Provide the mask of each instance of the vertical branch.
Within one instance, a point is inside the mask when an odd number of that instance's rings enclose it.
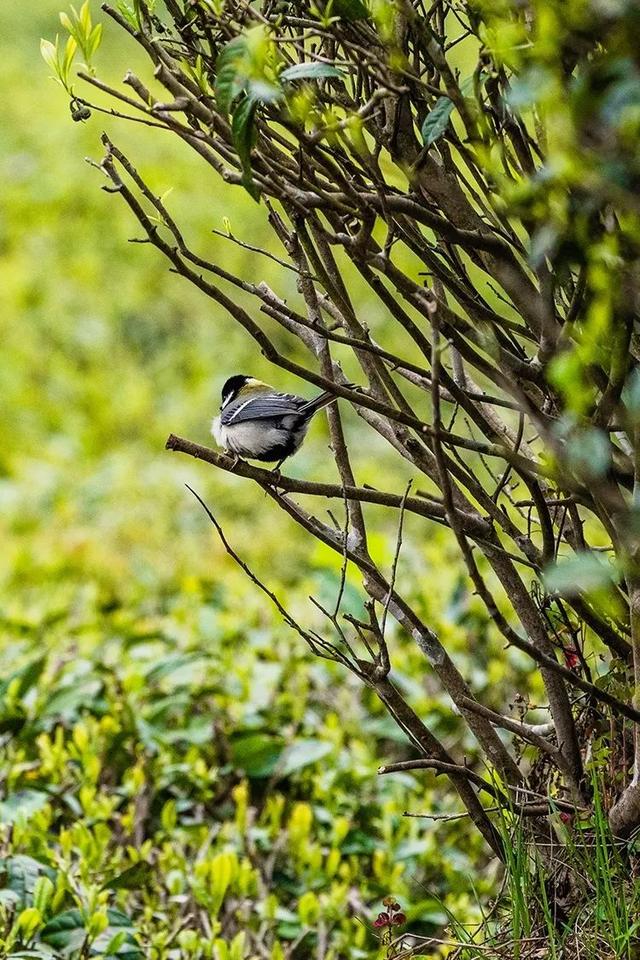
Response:
[[[633,690],[632,705],[637,710],[640,706],[640,537],[632,532],[630,536],[631,544],[626,560],[628,571],[626,579],[629,599],[631,626],[631,639],[633,658]],[[612,831],[615,835],[627,837],[640,825],[640,723],[635,722],[633,729],[633,742],[634,750],[632,776],[631,781],[609,813],[609,820]],[[635,460],[633,502],[636,507],[640,501],[640,427],[636,427],[633,437]]]

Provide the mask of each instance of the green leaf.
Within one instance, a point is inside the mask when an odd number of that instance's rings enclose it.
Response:
[[[135,30],[139,29],[140,25],[135,9],[130,6],[125,0],[117,0],[116,5],[119,11],[127,21],[131,27]]]
[[[0,872],[3,876],[3,885],[16,895],[22,908],[31,904],[35,886],[40,875],[45,874],[54,877],[55,873],[45,865],[26,855],[16,855],[16,856],[0,860]]]
[[[544,577],[544,582],[547,590],[558,593],[564,596],[574,596],[582,592],[587,592],[610,587],[618,578],[616,569],[606,559],[595,553],[584,551],[568,559],[561,561],[546,570]]]
[[[255,140],[255,134],[253,120],[257,103],[252,97],[246,96],[237,105],[232,118],[232,133],[235,146],[243,169],[250,169],[250,152]]]
[[[360,0],[333,0],[331,12],[342,19],[350,22],[369,18],[369,11],[365,4]]]
[[[438,140],[444,133],[447,127],[454,105],[453,101],[447,97],[440,97],[436,102],[433,108],[424,120],[421,130],[421,134],[425,145],[429,146]]]
[[[270,103],[276,102],[283,97],[281,89],[268,81],[255,79],[250,79],[248,83],[249,96],[257,102]]]
[[[510,87],[506,94],[506,101],[513,110],[521,110],[532,106],[548,94],[554,78],[547,69],[539,65],[535,65],[524,71],[520,76],[512,79]]]
[[[95,705],[98,694],[102,688],[102,682],[89,674],[85,676],[78,677],[74,683],[59,687],[40,708],[40,719],[55,716],[70,721],[74,720],[82,707],[89,705]]]
[[[91,29],[91,17],[89,0],[85,0],[80,10],[79,21],[86,36],[89,34]]]
[[[86,937],[86,929],[83,915],[80,910],[74,908],[65,911],[52,918],[40,932],[39,937],[41,941],[67,954],[72,953],[80,949]],[[120,944],[112,955],[128,960],[143,960],[144,955],[135,939],[135,929],[130,918],[119,910],[109,909],[107,913],[109,925],[93,943],[93,948],[101,954],[112,941],[115,935],[122,931],[125,935]]]
[[[140,861],[105,882],[102,889],[118,890],[123,889],[129,890],[140,889],[148,884],[153,874],[153,865],[145,861]]]
[[[245,61],[247,50],[247,42],[245,36],[238,36],[229,41],[218,56],[216,63],[216,70],[215,93],[217,104],[223,113],[228,114],[233,101],[241,92],[246,81],[246,77],[241,69]]]
[[[302,768],[312,765],[332,751],[332,745],[325,741],[310,738],[296,741],[284,750],[278,763],[277,770],[278,775],[284,777]]]
[[[594,428],[578,430],[567,439],[565,446],[565,455],[568,463],[572,470],[583,480],[591,480],[601,478],[610,468],[612,455],[610,442],[607,435],[601,430]]]
[[[85,939],[86,933],[83,917],[79,909],[74,908],[56,915],[48,922],[40,932],[39,937],[43,942],[59,950],[69,951],[73,949],[80,949]]]
[[[259,194],[253,183],[251,172],[251,150],[255,142],[255,134],[254,119],[257,102],[252,96],[246,96],[237,104],[232,117],[232,136],[243,171],[243,185],[254,198],[258,200]]]
[[[103,27],[101,23],[97,23],[93,28],[89,36],[87,48],[87,52],[91,58],[95,53],[100,45],[102,38]]]
[[[62,80],[67,84],[68,82],[69,75],[78,46],[77,42],[73,36],[69,36],[66,42],[61,67]]]
[[[640,371],[635,367],[628,377],[622,392],[622,398],[630,414],[635,418],[640,417]]]
[[[33,660],[20,669],[12,673],[2,681],[0,683],[0,696],[4,695],[11,684],[19,677],[16,693],[17,697],[22,698],[30,689],[36,685],[41,675],[46,663],[46,655]]]
[[[366,832],[360,829],[356,828],[349,831],[341,846],[341,852],[345,855],[371,855],[375,850],[377,845],[375,839]]]
[[[205,659],[205,654],[201,652],[181,654],[173,654],[154,662],[146,674],[147,681],[150,683],[156,683],[160,680],[175,673],[182,667]]]
[[[40,944],[29,949],[21,950],[17,952],[12,951],[10,955],[11,960],[56,960],[56,955],[52,949],[44,944]]]
[[[318,62],[303,62],[287,68],[280,73],[280,79],[290,82],[301,79],[318,79],[330,77],[343,77],[345,72],[329,64]]]
[[[44,807],[49,799],[49,795],[41,791],[30,789],[25,789],[9,795],[0,804],[0,824],[26,823],[32,815]]]
[[[240,769],[250,778],[263,778],[271,776],[276,770],[283,752],[283,742],[281,738],[265,733],[258,733],[241,736],[232,743],[231,749],[233,765]]]
[[[55,44],[48,40],[44,39],[40,39],[40,52],[48,67],[57,74],[58,62],[58,41],[56,37],[56,42]]]

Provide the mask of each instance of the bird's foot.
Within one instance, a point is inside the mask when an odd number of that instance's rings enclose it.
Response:
[[[274,486],[277,491],[279,483],[281,479],[281,466],[284,460],[280,460],[276,465],[271,471],[271,474],[274,479]]]

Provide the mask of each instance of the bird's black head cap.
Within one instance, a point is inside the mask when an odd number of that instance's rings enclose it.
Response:
[[[226,381],[222,389],[221,395],[222,399],[222,407],[223,407],[234,398],[242,388],[251,378],[250,376],[239,374],[231,377]]]

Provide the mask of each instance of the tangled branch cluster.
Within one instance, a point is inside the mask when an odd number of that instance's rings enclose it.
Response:
[[[366,621],[325,609],[327,635],[306,629],[280,610],[318,654],[336,659],[370,685],[430,768],[448,775],[468,814],[499,857],[503,848],[481,795],[531,814],[533,838],[549,839],[548,800],[531,796],[525,767],[499,730],[543,753],[556,772],[556,800],[569,808],[590,802],[574,701],[585,698],[595,718],[617,729],[640,718],[632,692],[640,665],[640,572],[638,568],[638,350],[633,326],[638,309],[637,113],[604,109],[620,85],[639,74],[624,16],[589,3],[499,4],[373,0],[233,2],[167,0],[165,21],[144,0],[102,9],[141,45],[165,94],[131,73],[115,88],[88,70],[79,75],[95,92],[73,102],[170,131],[203,158],[202,197],[210,193],[218,177],[247,190],[266,207],[274,243],[265,254],[296,273],[300,304],[292,306],[264,283],[235,275],[200,255],[128,157],[106,138],[102,172],[171,267],[244,328],[267,359],[289,373],[350,402],[363,422],[362,436],[372,431],[439,492],[429,496],[359,484],[336,404],[328,412],[337,482],[328,485],[279,477],[172,435],[167,446],[254,481],[308,534],[330,547],[358,572],[368,599]],[[505,716],[481,704],[439,638],[417,612],[394,574],[386,576],[369,551],[368,503],[405,515],[447,526],[453,533],[475,590],[504,639],[528,655],[543,679],[552,722],[541,727]],[[384,637],[387,618],[393,618],[413,639],[472,732],[500,788],[458,762],[413,710],[390,680],[391,656]],[[609,818],[623,836],[640,824],[640,743],[637,738],[633,779],[623,770]],[[360,275],[385,318],[373,334],[349,294],[349,270]],[[629,680],[628,697],[593,681],[589,660],[602,649]],[[345,530],[324,523],[305,506],[309,498],[338,498],[345,503]],[[490,569],[510,602],[510,617],[487,584]],[[560,557],[569,558],[563,581],[543,578]],[[238,304],[236,290],[254,299],[254,312]],[[616,563],[601,560],[603,544]]]

